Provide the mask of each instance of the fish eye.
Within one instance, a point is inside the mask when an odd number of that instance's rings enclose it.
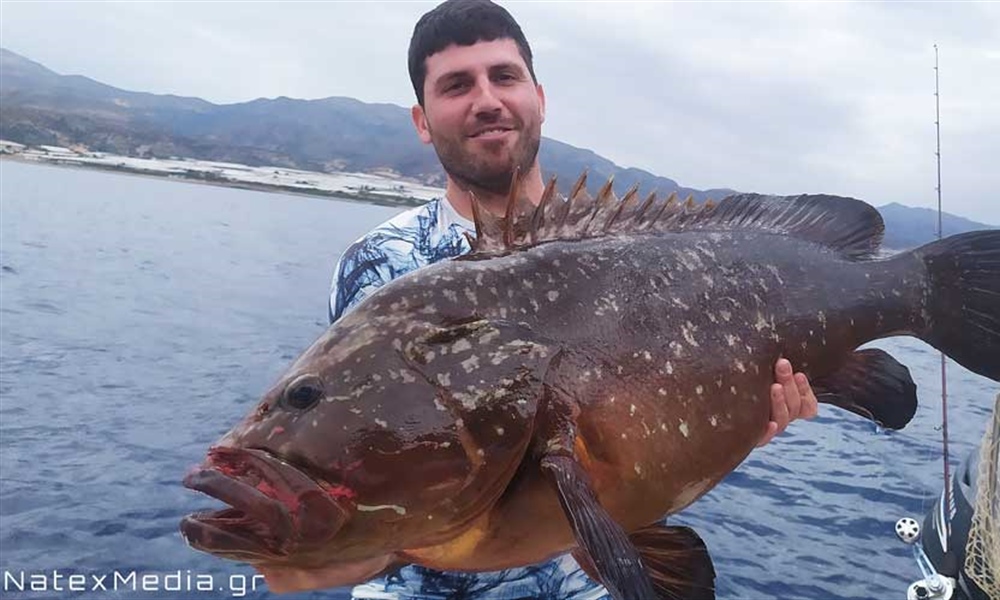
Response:
[[[291,382],[285,389],[283,395],[283,403],[290,408],[303,411],[311,408],[318,403],[324,395],[322,383],[319,378],[313,375],[302,375]]]

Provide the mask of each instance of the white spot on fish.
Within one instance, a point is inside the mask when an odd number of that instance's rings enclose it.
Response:
[[[739,360],[735,360],[734,365],[736,369],[742,373],[746,373],[746,368],[743,362]]]
[[[526,279],[522,279],[522,284],[525,288],[529,289],[533,289],[533,284],[530,280]]]
[[[695,347],[699,346],[693,335],[693,331],[697,328],[689,321],[682,326],[682,333],[686,341],[690,344]]]
[[[447,410],[445,406],[440,402],[439,398],[435,397],[434,400],[434,405],[437,410],[441,411],[445,411]]]
[[[463,290],[467,299],[474,305],[478,305],[478,300],[476,295],[472,289],[467,288]]]
[[[674,369],[670,361],[666,361],[665,366],[666,374],[669,375],[673,374]]]
[[[504,428],[499,426],[495,428],[495,429],[498,436],[503,436],[505,432]]]
[[[695,389],[695,390],[698,395],[702,395],[704,390],[702,385],[697,385]]]
[[[383,420],[377,419],[373,421],[378,425],[383,428],[387,428],[387,422]]]
[[[641,466],[637,461],[634,465],[634,470],[637,475],[641,476],[642,472]]]
[[[679,429],[682,434],[685,438],[689,437],[689,429],[688,425],[685,421],[681,420],[679,425]]]
[[[470,373],[479,368],[479,358],[477,355],[473,355],[464,361],[461,362],[461,366],[462,366],[466,373]]]
[[[712,427],[716,427],[718,423],[718,421],[717,416],[713,415],[710,418],[710,423]]]
[[[391,510],[400,515],[406,515],[406,510],[404,507],[396,505],[372,505],[356,504],[356,509],[362,512],[371,512],[383,510]]]
[[[667,391],[663,388],[659,388],[658,391],[659,395],[664,396],[668,395],[667,394]]]
[[[452,345],[451,349],[452,353],[457,353],[466,351],[471,349],[472,347],[471,343],[467,339],[463,338],[458,340]]]
[[[458,300],[457,295],[453,290],[447,289],[443,289],[442,293],[448,300],[456,304]]]
[[[729,346],[734,347],[736,344],[738,338],[734,335],[730,334],[726,334],[726,339]]]
[[[630,416],[634,416],[636,411],[636,406],[633,404],[631,404],[630,407]]]
[[[720,310],[720,315],[724,321],[729,322],[731,319],[731,312],[727,310]]]
[[[552,291],[547,292],[547,297],[550,302],[554,302],[558,299],[559,295],[559,292],[554,290]]]
[[[492,329],[480,336],[478,340],[480,344],[489,344],[494,339],[500,335],[500,331],[496,329]]]

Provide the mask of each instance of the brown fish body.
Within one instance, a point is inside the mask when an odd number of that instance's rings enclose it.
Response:
[[[647,525],[681,509],[712,488],[753,450],[771,414],[768,393],[777,357],[789,357],[813,379],[835,370],[858,345],[885,335],[922,328],[917,306],[924,280],[916,271],[907,277],[901,272],[918,265],[911,259],[862,264],[849,262],[812,243],[753,233],[713,234],[696,233],[628,236],[546,244],[517,255],[496,259],[489,275],[479,276],[474,261],[443,269],[453,281],[447,283],[433,270],[424,274],[427,300],[450,319],[474,313],[490,319],[513,319],[528,325],[539,343],[558,340],[559,364],[547,364],[546,386],[570,389],[581,405],[576,448],[602,502],[627,530]],[[447,543],[443,548],[407,553],[439,569],[496,569],[536,562],[573,547],[575,541],[557,499],[539,469],[524,469],[490,513],[477,523],[477,551],[464,555]],[[465,288],[487,296],[484,305],[504,308],[477,311],[466,303],[444,301],[441,291],[450,289],[463,300]],[[532,453],[543,453],[547,439],[533,439]],[[842,309],[824,298],[845,298]],[[463,287],[478,276],[485,286]]]
[[[575,211],[573,201],[557,206],[546,201],[531,215],[509,218],[498,226],[477,215],[480,236],[472,256],[431,266],[389,283],[334,325],[295,362],[253,412],[224,438],[185,483],[234,505],[229,511],[194,515],[181,524],[192,546],[268,569],[321,569],[341,574],[326,585],[354,584],[398,563],[414,562],[438,569],[480,571],[532,564],[575,548],[588,551],[599,577],[618,598],[647,592],[623,592],[635,578],[616,575],[592,540],[608,528],[622,551],[623,535],[646,527],[692,503],[738,465],[755,446],[768,420],[772,365],[783,355],[807,373],[821,399],[898,428],[911,418],[916,401],[908,371],[881,351],[854,351],[866,341],[900,333],[921,336],[977,372],[1000,379],[1000,364],[968,348],[965,338],[980,335],[979,348],[1000,347],[1000,339],[973,314],[958,318],[974,322],[958,340],[940,332],[952,308],[992,311],[997,266],[976,275],[982,250],[990,266],[1000,254],[997,236],[970,237],[881,261],[870,261],[882,228],[876,212],[860,202],[819,197],[788,199],[740,197],[700,209],[627,197],[617,205],[604,194]],[[958,299],[940,291],[947,287],[986,289],[984,300],[974,291]],[[852,217],[823,225],[841,209]]]

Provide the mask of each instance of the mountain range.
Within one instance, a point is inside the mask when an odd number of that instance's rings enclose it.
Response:
[[[392,104],[375,104],[344,97],[304,100],[282,97],[219,106],[198,98],[127,91],[78,75],[62,75],[12,51],[0,48],[0,139],[28,145],[84,146],[92,150],[127,156],[154,157],[183,157],[264,166],[268,165],[324,172],[382,172],[430,185],[444,186],[444,175],[433,149],[421,143],[414,134],[408,109]],[[574,181],[585,168],[594,187],[613,175],[618,194],[637,183],[642,189],[693,197],[697,200],[720,198],[734,191],[727,189],[698,190],[681,186],[674,180],[638,169],[621,167],[590,150],[578,148],[551,138],[543,138],[539,152],[546,178],[555,174],[561,182]],[[924,211],[894,204],[881,208],[887,224],[886,246],[894,248],[908,247],[932,239],[935,230]],[[944,227],[946,234],[989,227],[949,214]]]

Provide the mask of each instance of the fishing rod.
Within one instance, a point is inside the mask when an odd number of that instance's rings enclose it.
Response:
[[[955,512],[952,486],[948,485],[951,480],[949,460],[949,448],[947,394],[946,359],[944,352],[940,352],[941,392],[942,398],[942,435],[943,457],[943,472],[946,491],[943,500],[942,507],[944,514],[944,526],[939,533],[943,548],[947,548],[947,541],[951,535],[951,525]],[[935,108],[936,146],[937,186],[936,184],[938,218],[937,237],[940,241],[943,237],[941,167],[940,102],[938,46],[934,43],[935,61]]]
[[[956,579],[939,574],[923,549],[920,524],[913,518],[903,518],[896,522],[895,531],[899,539],[913,548],[913,555],[924,578],[911,584],[907,592],[907,600],[949,600],[955,593]],[[947,555],[952,531],[952,520],[955,515],[954,489],[951,480],[949,460],[946,359],[945,354],[941,351],[940,356],[943,466],[944,484],[940,505],[941,511],[934,516],[934,523],[942,551]],[[935,99],[936,159],[937,180],[935,189],[937,196],[937,240],[943,239],[941,160],[940,93],[938,45],[934,44]]]

